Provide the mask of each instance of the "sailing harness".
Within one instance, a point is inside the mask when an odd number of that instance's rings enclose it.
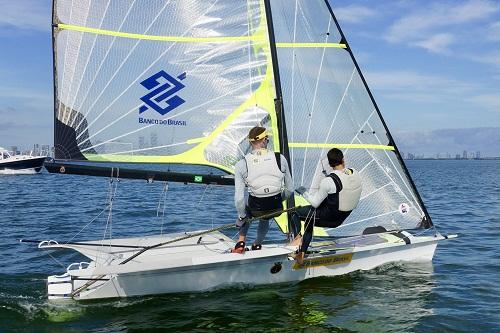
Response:
[[[272,154],[266,149],[259,149],[245,155],[244,159],[246,164],[247,174],[245,181],[251,196],[259,198],[265,198],[280,194],[282,193],[284,184],[284,172],[282,171],[281,160],[281,155],[278,151]]]

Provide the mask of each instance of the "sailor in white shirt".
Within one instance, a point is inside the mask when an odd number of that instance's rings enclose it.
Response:
[[[311,205],[300,207],[293,213],[292,218],[295,225],[299,224],[301,220],[305,221],[305,229],[302,243],[296,256],[297,262],[302,263],[303,259],[312,239],[313,230],[314,226],[333,228],[340,226],[358,204],[362,190],[361,179],[358,172],[353,169],[345,168],[345,163],[342,151],[333,147],[327,154],[328,162],[333,169],[333,171],[320,181],[319,187],[318,191],[313,194],[306,192],[304,188],[300,188],[295,191],[301,194]]]
[[[257,236],[252,246],[252,250],[257,250],[261,248],[261,244],[269,229],[269,219],[275,216],[268,216],[276,211],[276,216],[279,216],[283,210],[282,201],[293,194],[293,184],[288,164],[284,156],[267,149],[269,135],[264,127],[256,126],[250,130],[248,137],[251,145],[252,151],[235,165],[235,204],[239,217],[237,224],[240,228],[239,239],[232,252],[239,253],[244,253],[246,236],[250,225],[245,221],[253,217],[266,216],[266,219],[259,220],[259,225],[257,231]],[[248,187],[248,204],[245,200],[245,187]]]

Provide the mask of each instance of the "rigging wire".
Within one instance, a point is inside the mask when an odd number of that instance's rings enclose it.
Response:
[[[117,172],[116,171],[116,176],[114,179],[114,166],[111,169],[111,176],[109,180],[108,193],[108,217],[106,222],[105,229],[103,235],[101,248],[105,246],[104,242],[106,238],[106,234],[108,233],[108,226],[109,228],[109,244],[110,250],[112,246],[111,242],[112,234],[112,222],[113,204],[117,191],[119,181],[120,183],[119,176],[119,168],[116,168]],[[97,262],[98,256],[98,252],[96,252],[96,257],[95,261]]]
[[[48,252],[46,252],[48,256],[52,259],[58,264],[59,264],[65,271],[67,267],[65,266],[58,260]]]
[[[72,238],[65,243],[66,244],[73,241],[77,236],[81,233],[91,224],[95,221],[105,212],[109,209],[109,204],[107,204],[101,211],[97,216],[96,216],[88,223],[75,234]]]
[[[166,204],[167,194],[169,187],[168,181],[165,181],[161,195],[158,202],[156,218],[161,221],[160,228],[160,235],[163,235],[163,228],[165,220],[165,214]],[[160,218],[160,210],[161,208],[162,213]]]

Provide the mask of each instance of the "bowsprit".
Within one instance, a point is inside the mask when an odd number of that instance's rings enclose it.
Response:
[[[186,78],[186,74],[185,72],[177,76],[177,78],[170,75],[163,70],[162,70],[143,81],[140,83],[151,92],[140,98],[145,104],[139,108],[139,113],[143,113],[150,107],[162,115],[164,115],[176,108],[186,101],[176,94],[186,86],[180,81]]]

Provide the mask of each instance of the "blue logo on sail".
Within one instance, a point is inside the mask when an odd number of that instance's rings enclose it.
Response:
[[[164,115],[173,110],[185,102],[185,100],[178,96],[177,92],[186,86],[180,81],[186,78],[186,74],[185,72],[177,76],[177,79],[162,70],[155,74],[140,83],[151,92],[140,98],[145,104],[139,108],[139,113],[143,113],[150,108],[153,109],[162,115]]]

